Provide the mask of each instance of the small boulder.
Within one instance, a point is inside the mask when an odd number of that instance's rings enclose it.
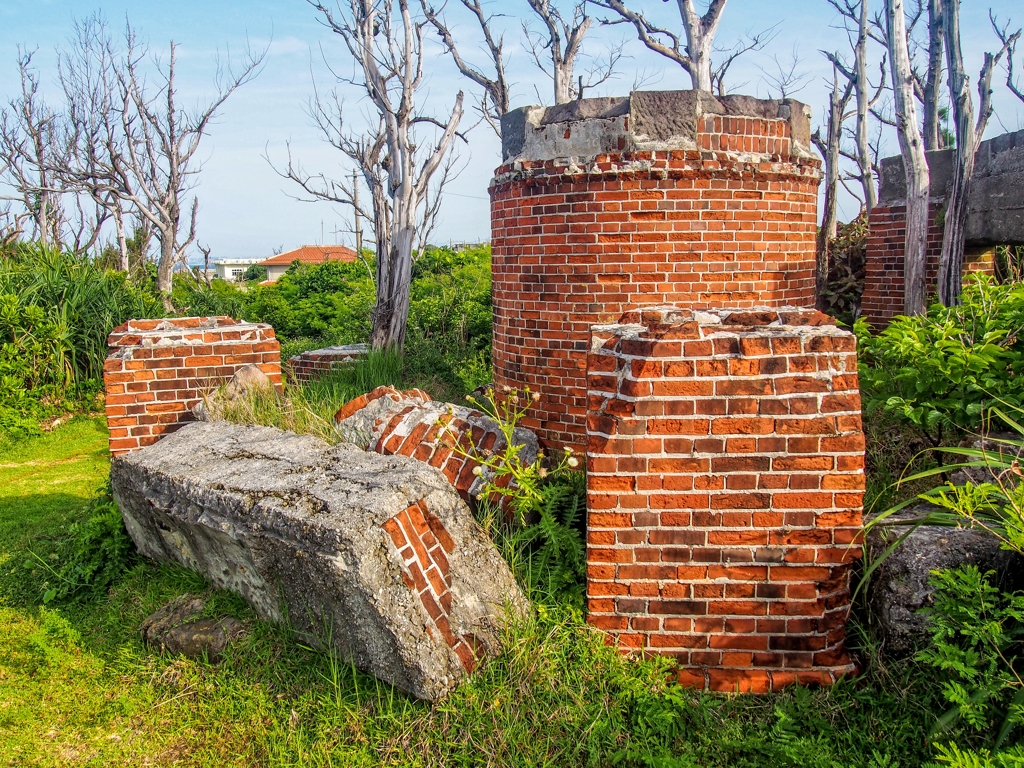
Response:
[[[257,365],[249,364],[238,369],[228,382],[205,397],[193,407],[193,416],[200,421],[212,421],[221,418],[225,406],[234,402],[249,393],[258,389],[269,389],[273,388],[273,382]]]
[[[466,504],[436,470],[403,456],[383,456],[343,444],[332,447],[317,439],[266,427],[242,426],[226,422],[192,423],[147,448],[113,458],[110,483],[130,534],[143,556],[180,563],[202,574],[211,584],[240,593],[264,620],[286,621],[309,642],[332,649],[361,669],[421,698],[433,700],[446,694],[477,665],[500,652],[505,619],[524,614],[529,606],[505,561],[478,526]]]
[[[211,618],[202,616],[206,608],[205,600],[188,595],[184,595],[163,606],[146,619],[141,626],[143,640],[148,646],[173,655],[181,655],[191,658],[206,658],[212,662],[217,661],[230,643],[244,635],[246,630],[244,623],[232,617]]]
[[[912,532],[871,575],[869,598],[870,614],[877,624],[886,650],[896,655],[909,653],[931,640],[928,618],[920,610],[931,605],[933,590],[928,584],[931,571],[956,568],[962,565],[975,565],[983,572],[995,571],[995,584],[1004,589],[1019,588],[1020,556],[1001,548],[999,540],[985,530],[936,526],[921,526]],[[906,529],[900,525],[887,528],[874,528],[867,537],[866,546],[869,559],[879,557]],[[908,518],[919,517],[930,512],[930,506],[911,507],[903,513]]]

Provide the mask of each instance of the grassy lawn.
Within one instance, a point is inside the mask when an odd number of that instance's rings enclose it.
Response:
[[[150,612],[179,594],[206,592],[204,581],[179,569],[137,563],[104,595],[40,606],[45,569],[27,563],[30,550],[49,562],[61,535],[105,481],[108,465],[103,421],[85,417],[40,438],[0,450],[0,765],[405,766],[799,766],[910,766],[923,764],[933,752],[927,734],[940,710],[934,682],[914,665],[870,666],[863,678],[822,691],[801,689],[764,697],[705,695],[667,685],[663,666],[618,657],[568,609],[542,609],[535,621],[510,631],[507,652],[434,708],[417,702],[336,660],[300,645],[285,628],[258,622],[240,599],[214,592],[211,609],[248,620],[251,629],[218,666],[156,654],[142,646],[137,627]]]

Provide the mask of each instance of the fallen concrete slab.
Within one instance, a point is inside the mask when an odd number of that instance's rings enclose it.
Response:
[[[347,445],[330,446],[317,439],[266,427],[196,422],[144,449],[114,458],[111,471],[112,488],[130,534],[144,556],[179,563],[204,575],[212,584],[238,592],[266,620],[287,621],[296,631],[352,660],[356,666],[420,698],[433,700],[446,694],[482,661],[501,652],[502,626],[509,616],[526,611],[528,604],[504,560],[476,524],[466,504],[437,470],[403,456],[384,456]]]

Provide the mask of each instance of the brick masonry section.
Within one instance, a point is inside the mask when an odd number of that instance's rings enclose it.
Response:
[[[906,225],[906,209],[904,200],[879,203],[869,214],[869,232],[865,268],[865,283],[861,306],[861,315],[877,327],[884,327],[893,317],[904,314],[904,264]],[[942,246],[943,230],[939,216],[945,209],[945,198],[932,198],[929,205],[930,223],[927,239],[927,256],[926,279],[930,292],[934,292],[937,283],[938,263]],[[964,271],[979,271],[990,275],[994,273],[993,250],[986,248],[965,251]]]
[[[828,683],[854,670],[844,645],[852,561],[858,557],[864,482],[864,452],[854,337],[814,310],[784,309],[693,311],[660,307],[625,314],[618,325],[593,327],[588,358],[588,613],[590,623],[611,633],[619,647],[671,655],[679,661],[681,683],[723,691],[769,691],[794,683]]]
[[[227,317],[194,317],[156,320],[132,320],[114,329],[108,338],[109,354],[104,366],[104,378],[110,452],[116,456],[151,444],[193,418],[191,410],[206,392],[227,381],[239,369],[250,364],[256,364],[277,386],[281,385],[280,347],[271,326],[237,321]]]
[[[472,634],[455,636],[448,619],[451,608],[452,597],[448,558],[454,549],[454,542],[439,519],[430,513],[422,500],[385,522],[382,527],[389,535],[403,561],[402,577],[409,589],[418,595],[433,625],[460,660],[466,670],[472,672],[477,664],[479,643]],[[427,632],[432,633],[428,626]]]
[[[497,169],[491,188],[494,331],[493,352],[495,384],[531,389],[543,398],[525,422],[547,445],[583,447],[586,429],[586,354],[590,325],[613,322],[626,310],[667,302],[693,308],[813,305],[817,193],[820,163],[797,143],[791,119],[698,113],[694,117],[681,121],[693,134],[667,139],[667,151],[646,150],[633,132],[637,114],[544,125],[545,137],[556,127],[561,155],[537,153],[515,159]],[[621,132],[619,146],[626,149],[587,154],[587,136],[614,129]],[[525,152],[529,153],[532,130],[528,126]],[[682,99],[694,91],[663,95]],[[749,98],[748,105],[769,105]],[[579,135],[579,150],[570,144]]]
[[[350,364],[367,354],[368,348],[367,344],[352,344],[307,351],[289,358],[287,365],[288,380],[300,383],[306,383],[321,378],[329,373],[334,368]]]
[[[389,386],[382,386],[347,403],[336,414],[335,421],[346,440],[385,455],[397,454],[414,458],[440,470],[464,500],[471,504],[492,474],[487,468],[478,476],[473,473],[479,462],[451,449],[456,442],[467,453],[479,454],[504,449],[505,440],[496,423],[477,410],[435,401],[422,390],[401,391]],[[523,434],[521,442],[529,444],[529,436]]]

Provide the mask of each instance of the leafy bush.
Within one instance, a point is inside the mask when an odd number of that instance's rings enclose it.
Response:
[[[123,274],[98,269],[93,263],[62,252],[16,243],[0,254],[0,430],[9,435],[33,432],[39,418],[83,405],[97,392],[107,351],[106,340],[112,328],[132,317],[161,317],[161,305],[151,293],[133,286]]]
[[[275,284],[252,286],[246,294],[242,315],[248,320],[270,323],[281,338],[308,337],[325,339],[326,345],[363,342],[368,338],[370,329],[370,314],[375,301],[373,282],[365,265],[361,262],[330,261],[320,265],[293,264]]]
[[[504,448],[497,452],[479,451],[467,437],[448,432],[448,441],[453,451],[479,462],[473,474],[482,475],[489,470],[487,481],[478,497],[478,518],[531,596],[549,602],[568,602],[581,605],[586,566],[583,528],[585,524],[586,488],[583,472],[574,470],[580,463],[569,447],[552,458],[547,458],[541,450],[533,461],[525,460],[517,432],[519,422],[539,397],[526,389],[520,398],[519,390],[507,388],[501,395],[489,386],[482,402],[468,395],[469,402],[495,421],[504,439]]]
[[[866,252],[868,233],[867,213],[862,213],[856,220],[838,226],[836,238],[828,243],[829,259],[827,279],[822,294],[823,307],[825,311],[847,325],[852,325],[859,315],[865,280]]]
[[[491,306],[490,250],[489,245],[459,250],[429,247],[413,266],[409,322],[401,378],[428,391],[440,399],[456,399],[490,380]],[[375,295],[370,262],[330,262],[320,265],[295,264],[273,285],[251,287],[244,296],[243,318],[272,324],[282,344],[282,359],[304,351],[333,345],[365,342],[369,339]]]
[[[1003,751],[992,754],[987,750],[975,751],[961,750],[954,744],[948,745],[937,745],[937,762],[928,764],[928,768],[938,768],[943,765],[952,768],[1024,768],[1024,746],[1015,746]]]
[[[49,577],[44,582],[43,602],[48,603],[54,600],[84,597],[94,597],[107,591],[137,558],[137,551],[125,528],[121,514],[108,486],[102,490],[92,502],[83,519],[70,525],[66,535],[59,543],[55,557],[56,567],[37,555],[24,565],[29,570],[41,565]]]
[[[923,316],[895,318],[886,330],[873,337],[864,321],[856,324],[860,362],[860,381],[866,410],[882,409],[919,428],[933,445],[939,445],[949,437],[982,427],[984,412],[999,403],[1017,406],[1024,400],[1024,388],[1020,377],[1024,370],[1024,284],[998,285],[982,274],[970,277],[958,307],[947,307],[934,303]]]
[[[943,694],[952,707],[939,721],[942,726],[961,719],[976,731],[991,731],[999,727],[994,745],[998,748],[1014,728],[1024,722],[1024,682],[1015,667],[1017,657],[1024,648],[1024,593],[1004,593],[988,582],[991,573],[982,575],[977,567],[968,565],[954,570],[934,571],[930,583],[935,589],[932,607],[925,610],[930,616],[933,635],[933,644],[918,654],[917,659],[939,670],[944,678]]]

